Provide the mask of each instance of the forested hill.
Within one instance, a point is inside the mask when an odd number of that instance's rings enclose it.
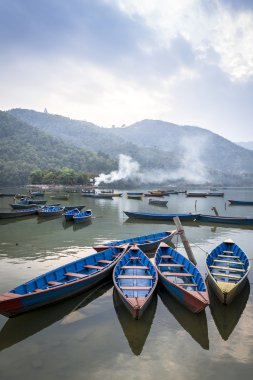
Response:
[[[99,154],[67,144],[32,126],[17,119],[8,113],[0,111],[0,138],[1,142],[0,147],[0,184],[2,185],[27,183],[30,173],[36,169],[59,168],[68,167],[73,169],[78,172],[86,172],[98,174],[103,171],[109,171],[117,167],[117,161],[110,157],[104,154]]]

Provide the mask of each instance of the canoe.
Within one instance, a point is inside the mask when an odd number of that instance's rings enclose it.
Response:
[[[161,243],[156,252],[155,259],[155,263],[158,273],[159,279],[169,293],[188,309],[194,313],[198,313],[205,309],[205,308],[209,303],[209,298],[205,283],[198,269],[185,257],[165,243]]]
[[[32,208],[37,207],[37,208],[40,207],[35,204],[18,204],[14,203],[16,204],[9,204],[12,209],[17,210],[23,210]]]
[[[168,201],[164,200],[166,201],[161,200],[151,199],[149,199],[149,204],[161,206],[167,206]]]
[[[86,206],[84,205],[76,205],[78,206],[72,205],[74,206],[64,206],[66,211],[73,210],[74,209],[78,209],[80,211]]]
[[[69,198],[69,195],[67,194],[61,194],[63,195],[58,194],[60,195],[55,195],[49,196],[53,199],[66,200],[70,199]]]
[[[94,246],[93,248],[98,252],[108,248],[106,247],[114,246],[118,246],[123,244],[136,245],[144,252],[156,249],[161,242],[165,242],[167,243],[172,240],[172,239],[177,233],[176,229],[172,231],[168,231],[156,233],[153,234],[140,236],[123,240],[109,242],[102,245]]]
[[[253,205],[253,201],[249,201],[235,200],[228,200],[229,204],[232,205],[243,205],[241,206],[245,205],[247,206],[249,205]]]
[[[38,197],[36,196],[40,197],[44,197],[45,193],[43,192],[31,192],[31,194],[30,192],[31,196],[35,196]]]
[[[216,247],[213,251],[209,253],[206,259],[206,266],[209,283],[219,299],[224,304],[230,304],[235,297],[241,292],[246,283],[247,277],[250,270],[250,262],[247,256],[232,240],[228,239]]]
[[[98,193],[91,195],[95,198],[109,199],[113,199],[113,194],[111,193]]]
[[[45,217],[58,216],[62,215],[64,211],[64,207],[58,207],[53,206],[49,207],[43,207],[39,209],[38,210],[37,212],[40,217]]]
[[[91,210],[87,210],[83,212],[79,212],[79,213],[74,215],[73,218],[74,223],[78,223],[85,222],[90,220],[92,216],[92,212]]]
[[[134,212],[122,211],[130,218],[142,219],[155,220],[162,220],[173,221],[173,218],[177,216],[178,217],[179,217],[181,221],[192,221],[198,219],[200,214],[194,213],[196,214],[190,214],[192,213],[187,214],[181,213],[166,214],[146,213]]]
[[[208,191],[207,196],[220,197],[224,197],[224,192],[209,192]]]
[[[253,225],[253,218],[247,217],[239,217],[221,216],[209,215],[199,214],[198,221],[203,222],[208,222],[222,224],[228,224],[247,225]]]
[[[157,271],[146,255],[136,246],[132,246],[123,256],[116,265],[113,272],[113,280],[115,288],[127,309],[135,319],[140,319],[146,309],[150,303],[158,281]]]
[[[47,200],[41,200],[29,198],[18,198],[18,200],[15,196],[15,198],[18,202],[20,204],[26,204],[24,205],[29,204],[27,205],[36,204],[46,204]]]
[[[36,207],[32,207],[28,209],[16,210],[10,211],[6,211],[0,212],[0,219],[10,218],[14,218],[26,216],[36,214],[38,210],[38,209],[37,205]]]
[[[195,192],[188,192],[187,194],[186,192],[186,197],[207,197],[207,193]]]
[[[69,210],[65,212],[63,213],[65,214],[63,214],[66,220],[73,220],[73,217],[78,214],[80,213],[79,209],[76,208],[76,209]]]
[[[35,309],[55,303],[87,290],[101,283],[105,278],[111,274],[114,266],[126,251],[129,246],[125,246],[109,248],[105,251],[85,257],[64,265],[48,272],[40,276],[20,285],[6,293],[0,294],[0,313],[8,317],[17,315]]]

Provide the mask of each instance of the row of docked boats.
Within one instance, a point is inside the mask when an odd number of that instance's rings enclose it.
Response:
[[[15,208],[11,211],[1,211],[0,214],[0,219],[13,218],[17,218],[37,214],[42,217],[60,216],[61,215],[65,212],[70,211],[68,210],[78,209],[79,213],[85,206],[84,205],[68,206],[62,206],[59,204],[53,204],[51,205],[43,206],[37,205],[25,205],[25,207],[17,208],[18,209]]]
[[[0,294],[0,313],[8,317],[13,316],[54,303],[73,296],[100,284],[112,273],[114,287],[123,303],[134,318],[139,320],[150,303],[158,283],[163,284],[166,291],[191,312],[198,313],[209,304],[209,297],[206,284],[199,270],[185,257],[167,244],[175,234],[175,230],[126,240],[125,244],[119,241],[109,243],[104,250],[98,249],[97,253],[64,265],[16,287],[8,292]],[[227,240],[214,249],[207,257],[206,262],[209,283],[222,303],[229,304],[242,290],[246,282],[250,267],[250,263],[246,254],[231,240]],[[153,264],[143,251],[146,243],[147,250],[157,246],[154,262]]]

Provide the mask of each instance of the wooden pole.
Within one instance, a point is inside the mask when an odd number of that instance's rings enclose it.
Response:
[[[214,205],[211,210],[213,210],[216,216],[219,216],[219,214],[216,207]]]
[[[184,229],[178,216],[173,218],[175,224],[177,228],[178,233],[180,236],[182,242],[186,251],[188,257],[191,262],[195,265],[197,265],[195,258],[190,246],[189,242],[186,237]]]

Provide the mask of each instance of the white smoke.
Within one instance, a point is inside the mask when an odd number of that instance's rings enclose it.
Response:
[[[179,158],[180,164],[180,168],[177,170],[172,170],[169,166],[167,171],[155,169],[148,169],[140,170],[140,164],[132,159],[129,155],[119,154],[119,169],[107,174],[102,173],[97,177],[95,179],[95,184],[98,185],[101,183],[112,183],[121,180],[137,180],[140,184],[153,183],[162,184],[169,181],[183,180],[192,183],[204,183],[211,179],[207,177],[207,172],[205,167],[200,158],[201,153],[205,151],[206,141],[202,137],[201,139],[193,137],[192,139],[181,140],[180,147],[183,153]]]

